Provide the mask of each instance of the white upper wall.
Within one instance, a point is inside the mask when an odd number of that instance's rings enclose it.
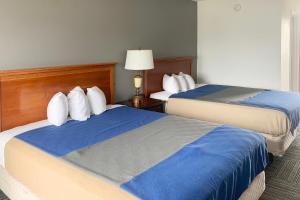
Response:
[[[198,80],[202,82],[243,86],[254,87],[279,89],[281,84],[281,15],[282,9],[281,0],[210,0],[206,1],[198,1],[198,8]],[[234,10],[235,4],[241,4],[242,8],[239,12]]]

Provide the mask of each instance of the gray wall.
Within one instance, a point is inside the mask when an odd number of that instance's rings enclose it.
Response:
[[[0,69],[10,69],[71,64],[93,63],[115,61],[119,63],[116,69],[116,100],[128,99],[134,92],[132,80],[134,74],[123,69],[127,49],[145,48],[154,50],[155,57],[186,56],[197,56],[197,4],[189,0],[25,0],[0,0]],[[196,67],[193,68],[194,76],[196,73]]]

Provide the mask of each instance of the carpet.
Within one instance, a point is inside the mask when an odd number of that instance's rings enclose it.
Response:
[[[260,200],[300,200],[300,136],[298,136],[286,153],[283,157],[275,157],[272,164],[266,169],[266,190],[262,196]]]
[[[1,190],[0,192],[0,200],[9,200]]]

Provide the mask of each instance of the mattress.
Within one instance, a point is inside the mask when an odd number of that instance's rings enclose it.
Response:
[[[268,151],[274,155],[275,156],[283,156],[286,151],[295,139],[299,134],[299,128],[298,128],[293,132],[295,133],[289,133],[285,135],[279,136],[274,136],[267,134],[261,133],[266,139],[267,141]]]
[[[170,114],[179,115],[187,117],[191,117],[207,121],[212,121],[212,122],[228,124],[239,127],[252,130],[259,132],[268,134],[274,136],[280,136],[285,135],[290,132],[290,125],[288,117],[283,112],[276,110],[263,108],[251,107],[248,106],[231,104],[215,102],[194,100],[192,99],[182,99],[172,98],[167,101],[166,107],[166,112]]]
[[[4,152],[5,168],[10,174],[42,199],[100,199],[133,199],[137,198],[148,199],[180,199],[198,197],[202,195],[202,199],[206,199],[210,195],[223,199],[221,194],[227,194],[226,199],[237,199],[250,185],[257,175],[263,171],[267,163],[266,147],[264,138],[253,132],[222,125],[183,118],[129,108],[122,107],[113,109],[98,117],[93,117],[86,122],[69,122],[61,128],[50,126],[40,127],[15,136],[6,143]],[[228,178],[229,173],[233,175],[234,179]],[[207,184],[210,180],[214,180],[214,184]],[[231,188],[224,187],[231,184]]]

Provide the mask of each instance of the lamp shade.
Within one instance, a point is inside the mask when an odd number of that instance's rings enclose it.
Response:
[[[125,68],[125,69],[130,70],[149,70],[154,68],[154,66],[153,55],[152,50],[128,50],[127,53]]]

